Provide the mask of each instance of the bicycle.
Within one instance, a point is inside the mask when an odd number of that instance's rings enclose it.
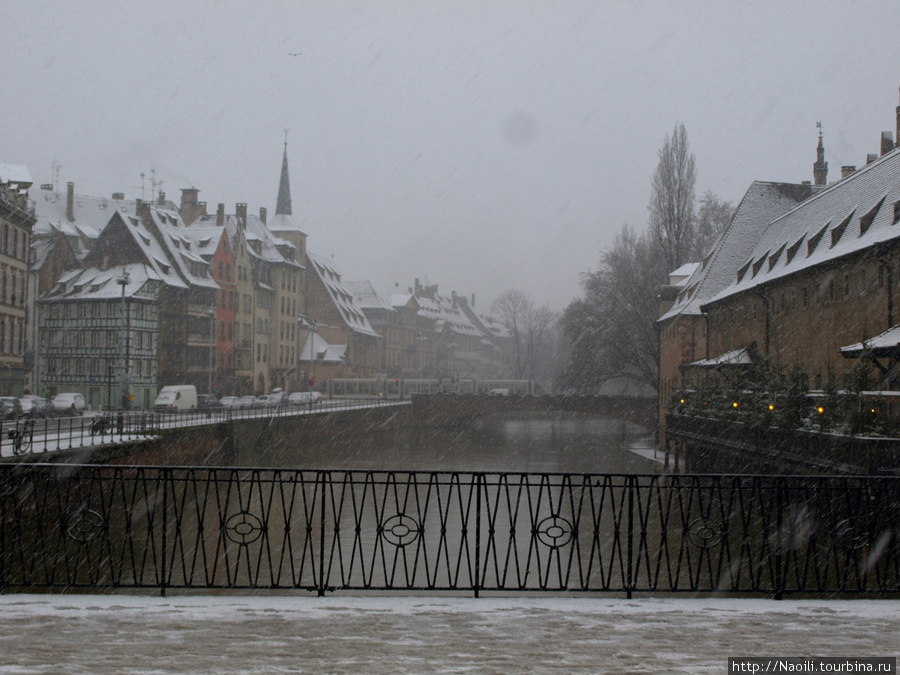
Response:
[[[12,442],[14,455],[18,455],[32,451],[32,448],[35,420],[27,420],[22,423],[16,422],[15,428],[8,431],[8,436]]]

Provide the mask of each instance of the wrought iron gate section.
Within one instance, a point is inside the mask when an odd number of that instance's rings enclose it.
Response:
[[[47,588],[273,589],[301,589],[321,594],[336,590],[516,591],[792,593],[900,593],[900,477],[883,477],[549,474],[509,473],[305,471],[301,470],[85,466],[32,464],[0,466],[0,589]]]

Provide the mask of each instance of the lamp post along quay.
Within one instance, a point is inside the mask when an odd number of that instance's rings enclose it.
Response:
[[[208,314],[210,318],[210,342],[208,362],[208,381],[207,394],[212,394],[212,386],[214,362],[215,340],[216,309],[213,307],[208,310]]]
[[[119,407],[125,409],[127,361],[128,357],[127,346],[128,337],[127,330],[126,288],[130,281],[130,276],[125,267],[122,267],[122,274],[116,277],[116,283],[122,287],[121,302],[121,337],[119,347],[119,354],[120,366],[118,376],[118,383]]]
[[[298,321],[302,327],[307,328],[310,332],[309,369],[307,376],[307,390],[311,392],[315,382],[313,373],[314,347],[315,336],[319,327],[328,327],[327,324],[320,323],[305,314],[298,314]],[[299,355],[302,363],[302,354]],[[313,403],[310,397],[310,405]]]

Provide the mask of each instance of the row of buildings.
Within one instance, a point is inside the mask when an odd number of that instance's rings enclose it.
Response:
[[[660,339],[660,418],[662,422],[671,393],[685,381],[696,380],[712,370],[745,369],[766,358],[801,367],[808,375],[811,389],[821,389],[832,376],[840,385],[849,387],[853,371],[863,358],[869,365],[880,390],[900,390],[900,232],[900,146],[894,144],[892,132],[882,132],[880,154],[869,154],[863,167],[843,166],[840,179],[829,184],[821,131],[812,181],[796,184],[753,182],[736,208],[733,219],[704,259],[674,272],[661,294]],[[900,144],[900,105],[896,110],[896,135]]]
[[[437,285],[392,286],[346,279],[334,261],[307,250],[307,237],[292,215],[286,144],[276,207],[271,217],[263,207],[255,215],[241,202],[228,214],[223,203],[211,214],[196,188],[183,189],[177,205],[160,192],[149,201],[127,200],[120,192],[105,198],[78,195],[71,181],[62,192],[52,184],[33,189],[27,168],[0,164],[0,394],[80,392],[94,408],[124,405],[150,408],[159,388],[168,384],[193,384],[201,391],[237,395],[265,393],[279,387],[288,392],[314,387],[331,378],[373,378],[386,382],[400,378],[497,379],[505,376],[500,346],[507,335],[474,312],[474,298],[439,294]]]

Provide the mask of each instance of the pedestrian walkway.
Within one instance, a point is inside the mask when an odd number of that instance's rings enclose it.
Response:
[[[341,673],[354,674],[407,673],[725,673],[729,656],[896,656],[900,650],[900,600],[829,600],[697,599],[532,598],[235,596],[156,597],[76,595],[0,595],[0,673]]]

